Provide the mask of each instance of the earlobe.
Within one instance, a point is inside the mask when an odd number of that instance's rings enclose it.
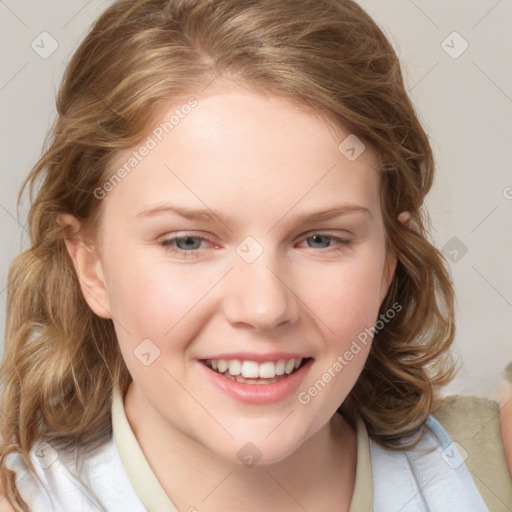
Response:
[[[60,214],[57,219],[58,224],[61,226],[67,251],[71,260],[79,282],[84,298],[93,312],[101,318],[110,319],[111,315],[105,278],[103,267],[97,247],[81,233],[79,221],[71,215],[67,214]]]
[[[411,219],[411,213],[407,211],[404,211],[399,214],[397,218],[398,221],[407,226],[410,223]]]

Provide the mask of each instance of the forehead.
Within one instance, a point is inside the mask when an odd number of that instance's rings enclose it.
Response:
[[[378,208],[379,167],[378,155],[370,146],[365,146],[346,129],[328,122],[318,114],[288,99],[265,95],[237,87],[231,87],[193,96],[195,101],[185,98],[168,105],[139,145],[118,154],[111,167],[111,173],[123,168],[127,171],[107,196],[108,202],[115,206],[129,205],[132,212],[139,211],[149,204],[168,201],[192,207],[211,206],[230,214],[235,210],[248,212],[250,208],[263,214],[277,213],[299,203],[302,207],[317,206],[319,202],[363,202],[370,209]]]

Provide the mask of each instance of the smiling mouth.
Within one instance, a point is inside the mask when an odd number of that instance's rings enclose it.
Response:
[[[244,384],[253,384],[258,385],[273,384],[282,381],[294,373],[313,358],[304,358],[302,359],[293,359],[273,361],[258,363],[254,361],[228,360],[213,360],[211,359],[201,360],[209,369],[226,378]]]

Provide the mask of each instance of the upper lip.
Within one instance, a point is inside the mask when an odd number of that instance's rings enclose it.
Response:
[[[261,354],[246,352],[231,352],[233,353],[228,353],[213,355],[206,357],[200,358],[200,360],[231,360],[235,359],[242,360],[259,362],[276,361],[280,360],[303,359],[311,357],[303,354],[288,352],[274,352],[265,354]]]

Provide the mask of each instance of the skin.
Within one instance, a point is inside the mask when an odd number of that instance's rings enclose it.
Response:
[[[375,191],[375,156],[368,149],[355,164],[342,159],[334,150],[344,134],[334,137],[319,119],[299,114],[289,106],[239,91],[201,97],[201,108],[183,123],[106,200],[98,244],[81,237],[66,242],[85,296],[93,311],[104,318],[113,318],[125,359],[134,379],[124,402],[128,419],[145,454],[162,485],[181,511],[186,510],[202,496],[212,493],[200,504],[200,511],[231,509],[235,503],[249,510],[285,508],[289,510],[347,510],[353,488],[356,455],[354,433],[334,410],[347,394],[362,367],[366,350],[305,408],[292,400],[278,407],[244,406],[219,397],[200,382],[193,382],[195,357],[211,347],[220,350],[240,345],[251,351],[272,351],[274,345],[307,350],[315,357],[315,366],[303,390],[347,347],[347,334],[373,316],[395,266],[391,258],[385,262],[377,195]],[[136,207],[164,196],[201,207],[198,197],[236,217],[236,230],[224,232],[219,225],[204,226],[170,218],[168,231],[201,229],[217,236],[222,252],[195,260],[179,260],[166,253],[159,254],[157,243],[132,219]],[[336,190],[336,199],[358,199],[374,207],[370,229],[363,229],[347,217],[309,227],[339,231],[353,230],[357,243],[354,252],[341,252],[330,258],[290,243],[293,222],[266,233],[298,201],[301,208],[325,206]],[[501,401],[501,427],[507,460],[512,474],[512,386],[508,385]],[[256,237],[265,249],[264,257],[247,267],[233,252],[236,242],[249,234]],[[134,359],[132,348],[151,333],[161,349],[161,357],[147,368]],[[261,462],[248,471],[233,455],[248,438],[264,450]],[[177,179],[162,172],[162,162],[167,162],[198,196]],[[62,215],[58,223],[79,230],[79,223],[70,215]],[[211,292],[205,284],[214,283],[226,268],[234,268]],[[212,411],[231,432],[231,438],[204,410]],[[335,171],[304,195],[332,164]],[[14,511],[0,493],[0,511]],[[183,387],[161,373],[168,369],[178,378]],[[258,430],[271,424],[279,436]],[[270,268],[286,281],[293,294],[273,275]],[[311,284],[322,278],[322,295]],[[159,326],[176,326],[163,337]],[[192,401],[182,390],[189,389],[197,399]],[[406,211],[398,219],[406,223],[409,217]],[[168,289],[171,281],[182,294]]]
[[[356,433],[336,411],[357,381],[370,347],[370,342],[306,405],[299,403],[296,392],[275,405],[245,404],[223,394],[207,380],[199,359],[236,350],[264,354],[280,351],[299,352],[315,359],[299,391],[307,390],[347,350],[360,332],[374,324],[396,267],[396,256],[387,253],[379,196],[378,156],[370,146],[354,161],[349,161],[337,148],[350,133],[282,98],[264,96],[235,85],[221,84],[197,96],[198,106],[103,199],[100,230],[95,241],[67,240],[67,245],[89,307],[99,316],[113,319],[123,357],[133,379],[124,401],[127,418],[158,480],[180,511],[195,507],[202,512],[232,509],[234,504],[249,512],[265,510],[348,510],[353,490],[356,464]],[[230,222],[190,220],[166,211],[139,218],[137,214],[165,203],[219,210]],[[367,209],[308,224],[296,220],[299,213],[328,210],[340,204],[359,205]],[[172,235],[207,237],[185,256],[160,243]],[[255,239],[264,252],[249,264],[235,250],[248,235]],[[147,367],[133,354],[143,339],[150,339],[161,354]],[[261,451],[261,461],[249,470],[236,454],[249,441]],[[80,229],[75,218],[63,215],[58,222]],[[132,150],[118,155],[112,168],[123,165]],[[161,121],[169,118],[178,102],[162,113]],[[338,237],[351,241],[344,245],[329,237]],[[311,239],[317,233],[329,238]],[[399,220],[407,222],[407,212]]]

